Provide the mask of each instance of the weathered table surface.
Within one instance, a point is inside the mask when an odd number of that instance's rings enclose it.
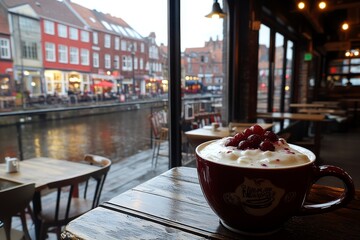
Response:
[[[46,188],[48,184],[73,177],[85,175],[98,170],[99,167],[92,165],[69,161],[55,159],[43,157],[38,157],[36,158],[28,159],[20,162],[20,168],[18,172],[10,173],[6,173],[6,164],[1,162],[0,167],[0,181],[8,180],[21,183],[35,183],[35,193],[33,199],[34,224],[35,224],[36,237],[38,237],[39,229],[39,221],[36,217],[41,210],[41,190]]]
[[[195,168],[179,167],[170,170],[112,199],[68,224],[62,234],[62,239],[188,239],[249,239],[249,237],[234,233],[224,228],[219,222],[218,218],[208,205],[201,191]],[[314,215],[294,217],[287,222],[280,231],[272,235],[255,239],[360,239],[360,192],[357,191],[355,199],[345,208],[339,209],[329,213]],[[340,189],[314,185],[309,201],[316,202],[323,201],[339,193]]]

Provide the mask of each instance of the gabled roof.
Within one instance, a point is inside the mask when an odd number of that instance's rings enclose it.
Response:
[[[82,21],[91,28],[95,30],[102,31],[107,31],[106,29],[100,22],[97,18],[93,10],[87,8],[83,6],[70,1],[66,1],[66,2],[73,11],[75,11],[75,14],[78,14]]]
[[[101,12],[94,10],[93,11],[97,18],[101,23],[108,31],[113,33],[124,37],[142,40],[143,38],[139,33],[132,28],[122,19],[118,17],[113,16],[109,14],[105,14]]]
[[[55,0],[2,0],[4,4],[9,10],[13,9],[19,11],[22,7],[26,8],[26,7],[30,6],[37,15],[42,18],[68,24],[69,25],[76,26],[82,28],[85,26],[81,21],[63,2]]]

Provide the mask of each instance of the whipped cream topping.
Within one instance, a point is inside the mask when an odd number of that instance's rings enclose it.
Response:
[[[284,168],[302,165],[315,160],[315,155],[307,150],[287,143],[286,140],[281,138],[277,141],[273,143],[275,147],[275,151],[263,151],[259,149],[254,149],[240,150],[235,147],[225,145],[227,138],[223,138],[206,145],[198,149],[199,155],[203,158],[211,161],[229,165],[256,168]]]

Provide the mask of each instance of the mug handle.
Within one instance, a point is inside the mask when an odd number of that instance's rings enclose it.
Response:
[[[318,166],[315,176],[315,183],[319,179],[326,176],[332,176],[337,178],[341,180],[344,184],[344,192],[336,199],[325,203],[313,204],[304,204],[300,212],[300,215],[305,215],[323,213],[331,211],[342,207],[349,203],[353,198],[355,194],[355,189],[353,181],[350,175],[342,169],[338,167],[330,165],[324,165],[322,166]]]

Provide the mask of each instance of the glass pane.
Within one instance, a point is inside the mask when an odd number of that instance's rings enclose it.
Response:
[[[286,61],[286,73],[285,92],[285,96],[284,111],[286,112],[290,111],[290,108],[289,107],[291,94],[293,74],[293,42],[291,41],[287,41]]]
[[[284,50],[284,37],[280,33],[276,33],[275,40],[275,59],[274,80],[274,89],[273,102],[274,100],[273,111],[275,112],[279,112],[280,110],[281,92],[282,84],[282,80],[284,72],[283,70]]]
[[[181,33],[182,67],[182,129],[183,133],[192,129],[206,126],[214,122],[221,122],[222,116],[228,111],[222,107],[223,93],[225,82],[224,72],[223,53],[227,51],[223,47],[224,38],[223,33],[223,19],[212,19],[204,17],[211,11],[212,2],[207,0],[181,0]],[[186,134],[182,135],[184,141],[183,148],[183,153],[192,153],[197,144],[190,139],[186,139]],[[227,1],[219,1],[221,7]],[[188,160],[185,155],[183,162]]]
[[[64,102],[55,102],[63,107],[97,107],[90,110],[86,109],[91,116],[84,118],[75,117],[57,121],[49,117],[49,124],[42,124],[39,129],[37,122],[30,122],[24,126],[23,142],[24,158],[38,157],[42,156],[73,160],[81,160],[85,153],[104,155],[115,162],[119,162],[130,156],[143,152],[144,164],[150,164],[155,144],[155,132],[149,117],[151,115],[157,116],[156,128],[167,127],[168,82],[167,67],[167,0],[134,0],[130,1],[120,0],[115,1],[109,0],[97,1],[75,0],[66,2],[72,8],[62,7],[69,10],[57,18],[51,18],[51,9],[47,8],[48,4],[41,5],[44,15],[39,19],[29,18],[24,15],[16,26],[21,26],[21,42],[17,33],[18,41],[14,41],[13,49],[23,49],[26,57],[33,59],[37,57],[44,60],[44,67],[34,61],[19,61],[14,57],[14,73],[20,98],[30,97],[34,98],[41,94],[47,97],[59,96]],[[44,34],[48,35],[40,24],[43,19],[51,19],[55,33],[47,38],[47,42],[56,45],[55,57],[51,58],[54,62],[46,61],[40,50],[45,49],[44,42],[38,40]],[[14,138],[6,144],[0,143],[0,159],[4,159],[4,155],[17,155],[16,133]],[[157,160],[162,163],[163,169],[167,169],[168,163],[167,149],[160,149],[164,155]],[[58,46],[64,46],[59,50],[69,57],[67,64],[60,64]],[[62,38],[58,38],[58,25],[68,30],[68,35],[61,34]],[[47,108],[58,107],[49,103],[32,107]],[[109,35],[110,45],[104,46],[104,34]],[[64,114],[68,116],[77,116],[82,110]],[[109,54],[109,64],[105,65],[105,54]],[[17,3],[8,0],[11,7],[17,7]],[[51,1],[55,4],[65,4],[66,1]],[[70,60],[70,53],[74,53],[72,56],[80,61]],[[1,89],[5,89],[5,84],[0,80]],[[166,146],[167,140],[167,133],[162,144]],[[93,64],[93,53],[98,62]],[[29,104],[23,107],[30,107],[33,102],[29,100]],[[16,20],[18,15],[8,15]],[[78,38],[73,36],[74,31],[79,34]],[[121,44],[120,48],[116,39],[120,39]],[[1,131],[0,136],[9,136]],[[121,101],[128,104],[118,106]],[[63,113],[52,115],[56,118]],[[78,49],[75,54],[71,49]],[[146,88],[150,83],[152,88]],[[101,117],[95,113],[102,113]]]
[[[260,112],[266,112],[267,110],[267,97],[268,93],[269,71],[269,58],[270,36],[270,30],[267,26],[262,24],[259,31],[259,42],[258,65],[258,69],[259,73],[258,80],[257,106],[257,111]]]

